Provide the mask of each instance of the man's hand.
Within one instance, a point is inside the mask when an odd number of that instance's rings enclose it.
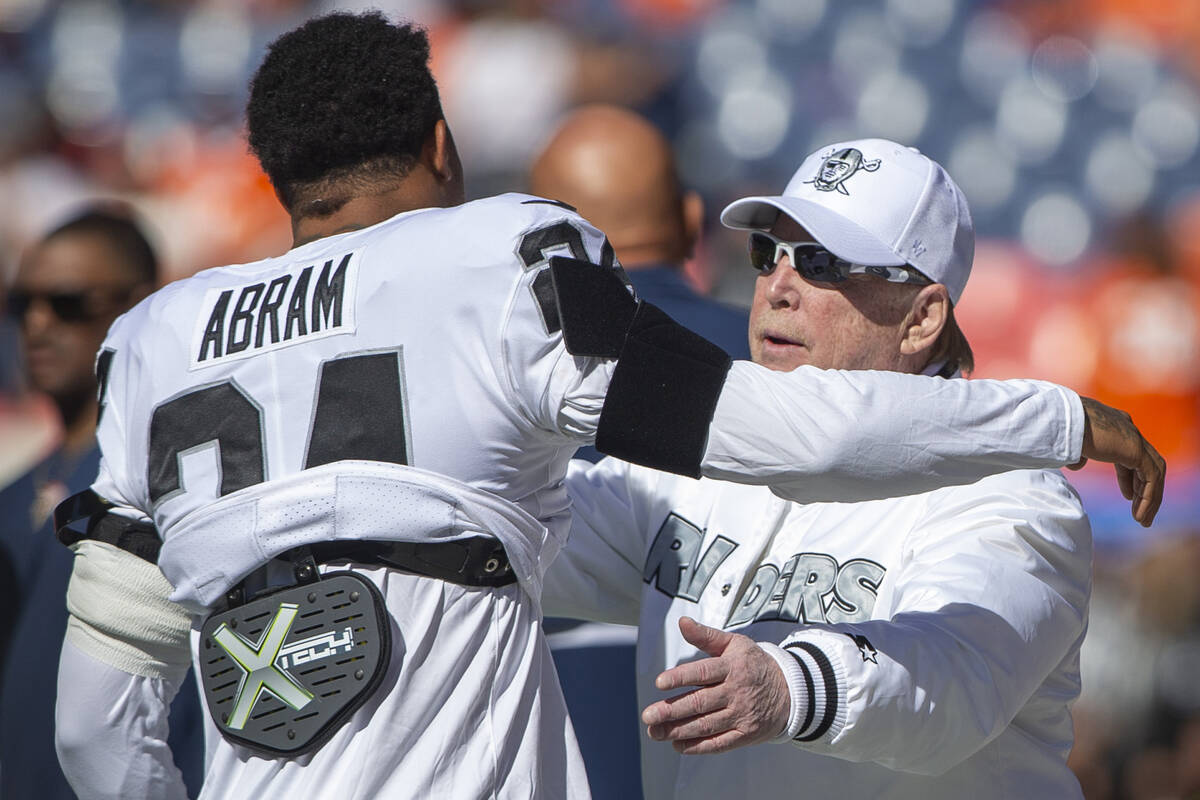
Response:
[[[1080,396],[1086,416],[1081,461],[1070,467],[1077,470],[1090,459],[1115,464],[1118,483],[1124,497],[1132,502],[1132,513],[1135,520],[1147,527],[1151,524],[1161,504],[1164,489],[1166,465],[1164,460],[1151,444],[1146,441],[1127,413],[1103,404],[1093,399]]]
[[[680,631],[687,641],[712,657],[680,665],[662,672],[656,679],[656,688],[667,691],[691,685],[699,688],[652,704],[643,711],[642,718],[652,739],[672,742],[675,749],[682,754],[713,754],[768,740],[780,734],[787,725],[790,711],[790,696],[785,678],[777,663],[750,638],[706,626],[688,617],[679,620]]]

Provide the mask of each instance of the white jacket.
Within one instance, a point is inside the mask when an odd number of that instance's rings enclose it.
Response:
[[[974,484],[892,499],[851,503],[789,503],[760,488],[671,476],[607,459],[594,466],[574,461],[568,475],[574,521],[570,540],[545,578],[545,613],[640,626],[636,662],[640,708],[668,695],[653,688],[654,678],[665,668],[703,656],[678,633],[680,615],[781,645],[801,660],[813,684],[811,695],[800,680],[790,687],[802,706],[793,744],[760,744],[713,756],[682,757],[667,743],[642,740],[644,796],[655,800],[769,796],[873,798],[1080,798],[1079,785],[1065,763],[1073,738],[1069,706],[1079,694],[1079,648],[1085,632],[1091,581],[1091,535],[1079,498],[1059,472],[1022,470],[983,479]]]

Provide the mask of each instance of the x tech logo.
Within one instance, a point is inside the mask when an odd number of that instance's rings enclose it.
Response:
[[[263,692],[268,692],[296,711],[303,708],[314,698],[291,675],[277,667],[275,662],[298,613],[298,604],[282,603],[257,644],[250,642],[222,623],[212,635],[213,639],[244,672],[226,725],[233,730],[242,730]]]

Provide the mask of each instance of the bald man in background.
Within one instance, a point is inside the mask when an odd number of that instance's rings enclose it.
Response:
[[[567,116],[531,167],[530,193],[568,203],[605,233],[640,297],[666,311],[672,318],[724,348],[735,359],[749,359],[747,313],[701,295],[686,281],[682,266],[691,255],[703,223],[703,202],[697,193],[682,189],[670,143],[657,128],[635,113],[614,106],[596,105],[582,108]],[[635,630],[621,626],[548,619],[545,624],[595,800],[641,798],[638,709],[635,682]],[[580,450],[579,456],[596,461],[600,455],[591,447]]]

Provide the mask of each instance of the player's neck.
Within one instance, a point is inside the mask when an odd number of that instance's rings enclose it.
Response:
[[[402,183],[399,187],[382,193],[358,195],[349,199],[335,211],[327,215],[292,217],[293,248],[322,238],[371,226],[407,211],[449,205],[447,198],[437,192],[431,192],[422,187],[413,187]]]
[[[310,191],[328,191],[328,197],[318,195],[292,199],[293,203],[285,203],[292,211],[293,246],[297,247],[318,239],[371,226],[405,212],[425,208],[454,206],[465,202],[462,168],[446,120],[439,119],[424,143],[420,154],[401,177],[387,172],[372,174],[369,170],[346,180],[308,187]]]

